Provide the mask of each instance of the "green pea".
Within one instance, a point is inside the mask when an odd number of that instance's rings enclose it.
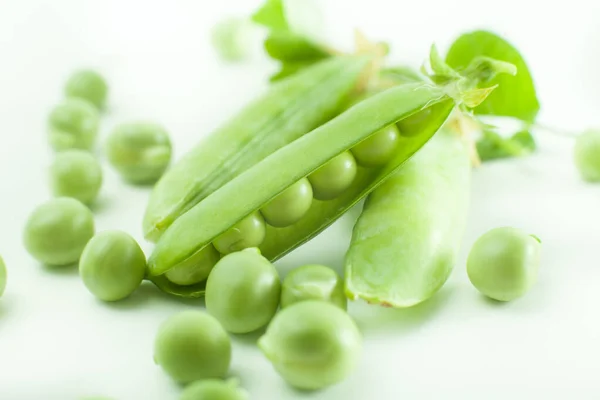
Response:
[[[354,321],[340,308],[330,303],[316,300],[310,300],[291,305],[277,314],[269,326],[264,336],[260,338],[258,344],[263,353],[271,362],[276,370],[288,384],[299,389],[312,390],[320,389],[337,383],[348,377],[356,367],[362,351],[362,340],[361,335]]]
[[[191,384],[186,387],[180,396],[180,400],[244,400],[248,399],[246,392],[239,388],[237,380],[231,379],[226,381],[217,379],[208,379],[206,380],[198,381]]]
[[[48,132],[50,144],[54,150],[59,151],[76,148],[77,149],[88,150],[92,149],[97,135],[99,123],[99,117],[98,112],[93,105],[84,100],[75,98],[65,100],[60,104],[53,108],[49,116],[48,123]]]
[[[25,226],[23,238],[26,249],[32,256],[42,263],[50,265],[67,265],[78,261],[86,244],[92,237],[95,231],[93,215],[87,207],[77,200],[70,198],[55,198],[37,207],[28,218]]]
[[[177,266],[166,272],[165,274],[168,280],[176,284],[185,286],[194,284],[205,281],[215,265],[220,260],[220,255],[217,251],[214,246],[210,245],[204,248],[194,259],[194,263],[190,265],[183,265]]]
[[[585,181],[594,182],[600,182],[600,130],[590,130],[577,137],[574,148],[574,158],[575,164],[581,176]]]
[[[353,182],[357,172],[357,164],[351,152],[347,151],[337,156],[314,172],[308,177],[313,189],[313,197],[319,200],[330,200],[336,198],[346,190]]]
[[[539,239],[518,229],[509,227],[501,227],[490,230],[479,238],[474,244],[468,256],[467,263],[467,271],[470,281],[480,292],[486,296],[499,301],[509,301],[522,296],[533,286],[537,278],[540,259],[541,247]]]
[[[125,180],[137,184],[145,184],[152,183],[159,179],[168,167],[171,159],[172,148],[169,136],[165,129],[158,124],[145,122],[124,123],[116,127],[109,136],[106,145],[106,150],[109,161]]]
[[[180,383],[184,384],[203,379],[224,377],[228,372],[231,359],[231,342],[229,337],[217,320],[205,312],[193,310],[186,310],[172,316],[161,325],[155,340],[154,349],[154,360],[171,378]]]
[[[86,246],[80,259],[79,268],[80,275],[85,285],[92,294],[104,301],[115,301],[123,299],[132,294],[140,285],[145,275],[146,263],[145,255],[136,241],[129,234],[114,230],[99,233],[92,238]]]
[[[399,130],[400,135],[406,137],[412,137],[418,135],[423,131],[423,127],[427,125],[432,112],[431,108],[427,108],[397,122],[396,124]]]
[[[397,128],[395,125],[391,125],[374,134],[357,145],[351,150],[358,164],[364,167],[372,167],[384,165],[394,156],[399,139],[399,133]]]
[[[343,282],[337,273],[332,269],[322,265],[308,264],[297,268],[291,271],[285,278],[282,285],[281,307],[284,308],[301,301],[312,300],[321,300],[330,302],[345,310],[347,306],[347,299],[344,292],[344,286]]]
[[[7,281],[7,273],[6,266],[2,257],[0,255],[0,297],[2,296],[5,290]]]
[[[206,307],[209,313],[219,320],[226,330],[233,333],[246,333],[254,331],[266,325],[276,313],[279,304],[281,285],[277,271],[271,263],[261,255],[257,248],[250,248],[224,256],[216,265],[207,280],[205,299]]]
[[[255,212],[244,219],[232,228],[222,234],[213,241],[213,244],[220,253],[225,254],[242,250],[246,248],[257,247],[263,242],[266,234],[266,225],[263,217],[259,212]]]
[[[93,155],[88,152],[76,149],[71,149],[57,154],[50,168],[50,174],[51,188],[52,192],[55,197],[71,197],[80,201],[85,204],[90,204],[96,199],[102,184],[102,170],[98,162]]]
[[[85,100],[92,104],[97,108],[100,109],[104,108],[108,91],[108,85],[102,76],[94,70],[80,70],[71,75],[67,81],[65,87],[65,95],[68,97],[80,98]]]
[[[301,219],[308,211],[312,203],[313,190],[309,181],[305,177],[288,188],[261,208],[261,212],[268,224],[275,227],[285,227],[293,224]]]

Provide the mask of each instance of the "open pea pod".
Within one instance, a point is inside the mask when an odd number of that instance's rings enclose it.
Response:
[[[173,284],[164,275],[169,269],[195,265],[202,250],[220,235],[254,212],[301,179],[309,175],[340,154],[352,148],[380,130],[421,112],[427,113],[427,118],[420,118],[415,131],[401,137],[395,156],[386,165],[375,168],[360,168],[354,182],[341,196],[329,201],[314,201],[306,215],[293,225],[283,228],[268,226],[266,236],[260,247],[262,254],[273,261],[281,257],[320,233],[382,182],[425,144],[445,122],[456,103],[443,89],[432,84],[414,83],[391,88],[357,104],[328,122],[275,152],[213,192],[176,220],[166,231],[157,244],[148,262],[148,276],[160,289],[175,295],[187,297],[197,297],[203,294],[205,282],[185,286]]]
[[[272,86],[261,96],[250,103],[224,124],[190,150],[167,171],[153,189],[144,215],[143,228],[147,240],[156,241],[176,219],[217,189],[270,154],[317,127],[337,114],[359,81],[372,57],[362,55],[334,57],[318,63]]]

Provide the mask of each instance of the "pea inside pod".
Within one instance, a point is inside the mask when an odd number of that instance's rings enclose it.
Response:
[[[163,290],[181,296],[192,297],[201,295],[204,291],[204,284],[193,287],[176,287],[167,281],[163,274],[178,265],[187,263],[194,259],[196,254],[220,235],[266,204],[300,180],[310,175],[331,160],[382,129],[423,109],[432,108],[431,117],[425,120],[421,127],[420,134],[401,140],[394,158],[385,166],[375,169],[360,169],[350,186],[338,197],[329,201],[313,201],[309,211],[293,225],[283,228],[278,228],[268,225],[265,239],[260,247],[262,254],[270,260],[275,260],[316,235],[328,226],[375,187],[420,148],[439,128],[447,118],[455,103],[443,90],[431,85],[409,84],[386,90],[356,105],[332,120],[277,151],[223,186],[195,206],[172,225],[159,241],[149,260],[149,277]],[[214,212],[223,208],[229,212],[225,213]]]

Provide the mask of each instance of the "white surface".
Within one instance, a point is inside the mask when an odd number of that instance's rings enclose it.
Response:
[[[10,270],[7,292],[0,302],[0,400],[71,399],[98,393],[121,400],[177,399],[178,388],[152,363],[152,342],[159,323],[179,309],[201,307],[201,301],[179,302],[146,285],[129,300],[113,305],[99,303],[84,289],[75,270],[50,271],[41,267],[26,254],[20,242],[23,223],[34,206],[48,197],[46,169],[51,157],[43,130],[48,109],[60,99],[62,81],[73,68],[90,65],[104,72],[111,84],[110,111],[103,121],[102,137],[117,122],[146,117],[164,123],[172,133],[178,156],[265,87],[267,74],[275,67],[258,54],[251,63],[238,66],[220,65],[206,40],[210,24],[232,12],[243,14],[255,7],[258,1],[40,0],[0,0],[0,249]],[[474,172],[472,206],[461,259],[447,285],[429,302],[410,310],[388,310],[354,304],[350,309],[365,334],[365,355],[356,373],[344,383],[312,395],[290,391],[252,344],[256,337],[235,338],[232,374],[239,376],[253,399],[377,400],[412,399],[600,399],[597,362],[600,357],[598,310],[600,186],[586,185],[579,181],[570,159],[572,142],[539,134],[542,146],[536,157],[490,164]],[[535,1],[490,2],[469,0],[414,2],[374,0],[364,1],[322,1],[331,36],[337,44],[349,45],[353,26],[359,26],[369,35],[392,43],[392,60],[420,64],[434,40],[443,48],[462,30],[489,26],[510,38],[524,52],[534,73],[543,105],[542,121],[575,131],[600,121],[600,76],[597,72],[600,36],[597,21],[600,2],[571,0],[537,8]],[[486,301],[469,285],[464,268],[464,256],[477,236],[496,225],[518,225],[543,239],[543,263],[538,284],[525,298],[502,306]],[[141,239],[140,226],[148,191],[125,186],[107,166],[102,198],[96,210],[98,229],[123,228]],[[354,211],[321,236],[280,262],[282,272],[300,263],[319,262],[339,268],[349,237]]]

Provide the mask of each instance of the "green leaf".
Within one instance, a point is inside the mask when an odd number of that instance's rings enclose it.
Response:
[[[264,43],[265,50],[273,58],[284,62],[315,61],[321,60],[330,56],[330,54],[322,48],[304,37],[288,31],[273,31],[267,38]]]
[[[483,136],[476,144],[477,149],[479,156],[482,161],[487,161],[504,158],[521,157],[531,154],[536,148],[536,144],[534,139],[530,132],[526,130],[517,132],[509,138],[505,138],[491,130],[483,130]]]
[[[431,68],[435,76],[442,76],[450,78],[460,78],[460,75],[451,67],[445,62],[439,53],[435,44],[432,44],[430,51],[430,62]]]
[[[282,30],[284,31],[289,30],[289,25],[285,15],[283,0],[266,0],[262,7],[257,10],[251,17],[252,21],[264,26],[272,30]]]
[[[474,110],[476,114],[514,117],[529,123],[534,121],[540,108],[535,89],[534,83],[529,70],[521,54],[507,41],[491,32],[485,31],[474,31],[461,36],[453,43],[446,57],[446,62],[455,69],[466,69],[471,62],[479,57],[488,57],[513,64],[517,70],[516,75],[503,74],[492,78],[488,83],[481,82],[480,86],[487,83],[500,85],[487,99]]]

